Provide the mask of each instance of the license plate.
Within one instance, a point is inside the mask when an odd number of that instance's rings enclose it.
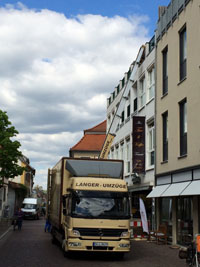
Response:
[[[108,245],[108,243],[106,242],[93,242],[93,246],[96,247],[107,247]]]

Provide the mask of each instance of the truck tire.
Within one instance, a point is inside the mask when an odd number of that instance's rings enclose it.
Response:
[[[68,251],[64,251],[64,248],[63,250],[63,254],[65,258],[71,258],[72,256],[72,252]]]
[[[71,252],[69,251],[65,251],[65,249],[64,245],[65,241],[63,239],[62,245],[62,249],[64,257],[69,258],[71,257]]]
[[[52,235],[52,239],[51,240],[52,244],[54,244],[54,246],[57,242],[57,241],[54,235]]]
[[[123,260],[124,258],[124,253],[122,251],[121,253],[117,253],[117,255],[116,255],[118,260]]]

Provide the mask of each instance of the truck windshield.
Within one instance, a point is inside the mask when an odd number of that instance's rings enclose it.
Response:
[[[75,191],[72,195],[72,217],[85,218],[94,218],[99,219],[97,218],[114,219],[130,219],[130,211],[129,198],[128,193],[119,192],[115,192],[81,191]]]
[[[36,209],[36,205],[34,204],[22,204],[22,208],[27,209]]]

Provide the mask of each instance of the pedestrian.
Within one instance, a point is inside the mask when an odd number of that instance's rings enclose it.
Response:
[[[42,209],[42,213],[45,218],[46,213],[45,206],[43,206]]]
[[[23,213],[21,209],[22,208],[20,208],[16,211],[15,216],[14,222],[13,229],[15,232],[15,227],[18,226],[18,230],[20,231],[22,227],[23,217]]]
[[[51,224],[49,218],[50,217],[47,217],[45,225],[45,229],[44,229],[46,233],[47,231],[50,232],[51,230]]]

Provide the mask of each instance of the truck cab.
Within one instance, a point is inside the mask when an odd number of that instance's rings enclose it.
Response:
[[[100,252],[117,253],[122,256],[126,253],[130,251],[130,239],[131,235],[130,224],[130,200],[127,185],[122,176],[123,172],[123,162],[118,160],[78,159],[63,158],[51,171],[48,181],[48,204],[48,213],[52,227],[51,233],[53,240],[58,240],[62,245],[64,254],[74,251]]]
[[[63,225],[66,233],[65,244],[65,250],[68,251],[76,250],[91,251],[120,252],[122,253],[130,251],[130,208],[130,204],[128,192],[124,191],[113,191],[109,190],[103,191],[93,190],[84,188],[84,190],[77,187],[82,183],[79,178],[79,183],[75,182],[76,187],[71,190],[70,194],[64,197],[65,205],[63,205]],[[95,187],[101,184],[107,187],[114,185],[127,186],[121,181],[114,181],[110,184],[106,182],[103,178],[101,182],[99,179],[98,183],[87,181],[87,185],[93,185]]]

